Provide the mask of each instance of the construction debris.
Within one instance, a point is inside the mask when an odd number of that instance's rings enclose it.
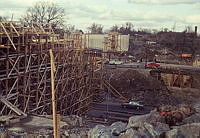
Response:
[[[134,116],[129,119],[129,123],[126,127],[124,123],[118,122],[114,123],[110,126],[98,125],[89,131],[88,135],[92,138],[103,137],[113,138],[114,137],[124,138],[131,137],[170,137],[168,138],[181,136],[188,137],[190,136],[197,137],[199,133],[199,130],[200,120],[196,121],[195,123],[185,124],[183,123],[186,123],[182,120],[183,122],[177,126],[173,126],[178,124],[168,124],[168,122],[165,117],[160,111],[175,112],[182,112],[184,115],[185,119],[188,119],[192,117],[193,109],[193,108],[187,105],[181,105],[180,107],[176,108],[177,107],[168,106],[162,107],[161,106],[159,110],[155,110],[150,113],[146,115]],[[115,126],[116,130],[117,133],[113,133],[113,126]],[[177,117],[175,116],[171,116],[175,118]],[[199,116],[199,114],[197,115],[195,116]]]
[[[117,136],[119,136],[121,132],[125,131],[126,127],[127,124],[122,122],[116,122],[114,123],[109,127],[111,130],[112,135]]]
[[[166,133],[166,138],[182,137],[193,138],[198,138],[200,135],[200,123],[193,123],[191,124],[187,124],[182,126],[176,127],[173,129],[167,132]]]
[[[191,107],[187,105],[180,105],[180,107],[178,108],[170,106],[163,106],[159,108],[158,107],[158,111],[161,113],[159,114],[165,118],[165,123],[170,125],[171,126],[178,125],[176,124],[180,123],[186,118],[190,116],[195,113],[195,112],[194,108]]]
[[[70,128],[71,127],[83,126],[85,123],[82,118],[76,115],[72,115],[70,116],[64,116],[62,117],[62,121],[67,122],[65,123],[69,124]]]
[[[111,131],[109,128],[103,125],[98,125],[96,126],[88,132],[88,138],[113,138]]]
[[[129,130],[127,131],[130,131],[132,129],[134,133],[126,132],[124,133],[126,134],[123,133],[119,136],[124,137],[125,137],[129,135],[138,135],[140,137],[159,137],[163,136],[163,133],[170,130],[168,125],[160,123],[157,123],[153,125],[145,122],[141,122],[133,124],[132,123],[132,127],[127,129]]]

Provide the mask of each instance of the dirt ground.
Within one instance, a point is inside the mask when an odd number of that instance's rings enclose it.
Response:
[[[124,69],[110,69],[105,72],[107,78],[111,85],[115,88],[125,97],[130,100],[133,100],[138,101],[146,105],[149,105],[157,107],[157,106],[169,104],[170,105],[176,105],[184,103],[191,104],[192,104],[198,101],[200,96],[200,89],[194,88],[196,89],[188,88],[174,88],[166,87],[163,82],[162,80],[159,80],[155,77],[151,76],[148,70],[144,70]]]

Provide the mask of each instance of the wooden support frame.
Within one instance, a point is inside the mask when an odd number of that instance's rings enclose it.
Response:
[[[95,69],[99,71],[99,67],[96,67],[96,61],[94,57],[95,55],[93,51],[82,48],[84,43],[80,34],[73,34],[68,38],[63,41],[55,34],[51,26],[52,25],[39,25],[38,23],[32,24],[12,22],[0,22],[0,45],[4,48],[0,48],[0,52],[6,55],[0,55],[0,79],[4,97],[11,103],[26,113],[45,114],[52,114],[51,99],[51,69],[49,49],[52,49],[54,53],[54,59],[56,71],[54,75],[55,81],[55,98],[57,99],[56,104],[58,105],[57,110],[58,114],[62,115],[77,114],[82,114],[88,106],[88,103],[92,102],[93,98],[96,94],[93,88],[98,88],[100,84],[93,83]],[[0,106],[0,116],[14,113],[5,106]],[[43,27],[47,26],[47,28]]]

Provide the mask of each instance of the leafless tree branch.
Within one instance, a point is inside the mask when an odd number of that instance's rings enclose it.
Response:
[[[21,20],[29,23],[33,22],[44,23],[51,23],[53,28],[62,28],[64,26],[64,22],[65,12],[64,8],[58,6],[56,3],[44,1],[40,1],[36,3],[35,3],[33,7],[28,8],[25,14],[21,19]]]

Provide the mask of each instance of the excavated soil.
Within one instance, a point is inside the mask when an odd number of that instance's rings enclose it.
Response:
[[[195,98],[197,94],[196,93],[194,97],[194,92],[193,94],[183,93],[176,94],[176,92],[172,91],[164,85],[162,79],[159,79],[155,77],[151,76],[148,70],[144,70],[122,69],[110,69],[106,71],[107,81],[117,90],[125,97],[129,100],[133,100],[138,101],[146,105],[154,106],[157,107],[161,105],[167,105],[165,104],[171,105],[175,105],[185,103],[190,104],[194,102],[196,102]]]

